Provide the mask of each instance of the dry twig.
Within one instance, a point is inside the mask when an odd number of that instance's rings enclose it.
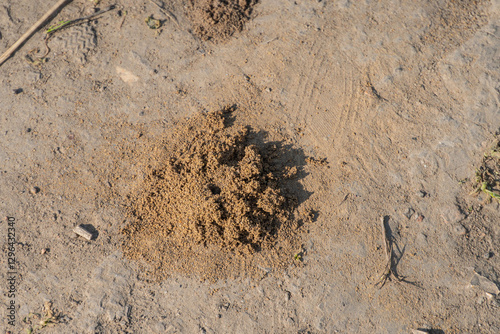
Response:
[[[45,14],[33,25],[28,29],[28,31],[19,38],[0,58],[0,65],[2,65],[21,45],[27,40],[50,18],[59,10],[68,3],[73,0],[60,0]]]
[[[375,285],[380,287],[381,289],[387,281],[391,281],[394,279],[394,281],[412,283],[405,280],[405,277],[399,276],[395,268],[397,263],[393,250],[393,246],[394,242],[393,238],[386,227],[385,217],[381,217],[381,221],[383,238],[385,246],[386,264],[383,272],[379,280]]]

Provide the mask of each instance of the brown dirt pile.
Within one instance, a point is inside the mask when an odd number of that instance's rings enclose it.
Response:
[[[139,193],[131,197],[130,212],[133,221],[123,231],[126,237],[123,247],[126,256],[135,259],[142,259],[153,265],[156,277],[168,276],[168,272],[195,273],[202,277],[217,278],[227,276],[229,267],[237,262],[239,266],[254,254],[262,251],[282,265],[293,257],[292,248],[297,249],[298,240],[296,233],[299,224],[290,218],[297,201],[280,189],[282,179],[293,178],[298,170],[288,167],[282,168],[272,164],[272,158],[276,156],[276,145],[262,149],[249,142],[250,131],[247,127],[230,125],[229,113],[213,112],[198,115],[178,125],[170,139],[163,143],[161,163],[149,170]],[[281,249],[276,253],[277,243]]]
[[[251,13],[253,6],[258,2],[255,0],[190,0],[190,4],[188,8],[188,16],[191,20],[194,33],[204,40],[213,40],[217,42],[224,40],[233,35],[234,33],[242,30]]]

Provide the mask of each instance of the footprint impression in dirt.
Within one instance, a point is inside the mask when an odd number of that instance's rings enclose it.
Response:
[[[51,40],[51,46],[57,54],[63,54],[72,62],[83,64],[87,61],[87,56],[97,45],[96,33],[92,26],[88,24],[84,24],[71,27],[63,31]]]
[[[257,2],[257,0],[190,0],[188,8],[187,14],[191,21],[193,26],[193,32],[204,40],[211,40],[217,42],[224,40],[243,29],[245,23],[249,18],[253,7]]]
[[[213,280],[224,278],[257,274],[265,267],[284,268],[294,261],[294,255],[300,248],[300,227],[302,223],[294,212],[300,201],[309,197],[298,181],[304,174],[302,170],[305,159],[302,151],[277,142],[264,143],[262,132],[256,132],[245,126],[235,126],[231,111],[220,111],[201,114],[179,123],[163,142],[154,151],[158,152],[155,165],[149,168],[137,192],[131,195],[128,206],[130,222],[124,229],[123,251],[128,258],[147,262],[148,271],[154,279],[161,279],[177,273]]]

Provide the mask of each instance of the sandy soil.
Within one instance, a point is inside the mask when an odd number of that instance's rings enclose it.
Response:
[[[115,3],[117,7],[87,24],[81,24],[53,33],[46,62],[30,63],[24,56],[44,53],[43,31],[36,34],[0,68],[0,211],[3,218],[0,227],[1,332],[79,333],[410,333],[414,330],[431,333],[500,333],[500,204],[485,192],[473,193],[476,173],[498,139],[500,124],[500,1],[393,1],[261,0],[249,10],[252,0],[232,5],[249,19],[242,23],[229,16],[234,32],[226,30],[220,39],[197,35],[201,26],[193,24],[193,1],[166,2],[164,12],[150,1],[101,0],[99,9]],[[152,159],[146,154],[152,143],[166,137],[177,122],[201,112],[234,105],[237,120],[267,133],[268,141],[278,140],[301,151],[303,156],[317,159],[303,165],[298,210],[314,213],[304,225],[300,257],[285,269],[264,267],[258,280],[242,275],[213,282],[177,273],[157,283],[144,277],[141,264],[122,255],[123,228],[127,225],[127,196],[142,184]],[[0,51],[10,46],[56,1],[3,0],[0,6]],[[75,0],[64,8],[50,24],[94,13],[93,1]],[[392,270],[405,282],[389,281],[381,288],[377,285],[386,265],[384,225],[395,257]],[[81,223],[95,229],[91,241],[75,235],[73,228]],[[161,21],[160,29],[150,29],[144,20],[150,16]],[[15,306],[13,325],[8,324],[12,301]],[[15,228],[15,242],[9,241],[9,228]],[[204,1],[222,6],[225,1]]]

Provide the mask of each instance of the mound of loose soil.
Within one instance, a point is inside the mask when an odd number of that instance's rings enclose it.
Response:
[[[204,40],[209,40],[220,41],[226,39],[235,33],[242,30],[245,22],[249,19],[253,6],[257,3],[257,0],[190,0],[190,5],[188,10],[188,14],[192,23],[194,33]]]
[[[123,248],[126,255],[134,259],[144,259],[156,268],[156,276],[162,276],[172,271],[220,277],[226,274],[214,274],[236,259],[244,260],[261,251],[276,251],[275,247],[282,248],[271,257],[283,264],[293,257],[293,249],[297,250],[298,240],[296,232],[299,225],[290,218],[297,201],[283,191],[280,186],[284,180],[295,177],[297,169],[288,167],[282,168],[272,164],[273,158],[277,155],[276,146],[261,149],[256,145],[249,142],[250,130],[246,127],[230,125],[229,114],[221,111],[198,115],[178,125],[170,139],[163,143],[162,162],[148,171],[138,194],[133,195],[130,205],[131,223],[123,230],[125,237]]]

